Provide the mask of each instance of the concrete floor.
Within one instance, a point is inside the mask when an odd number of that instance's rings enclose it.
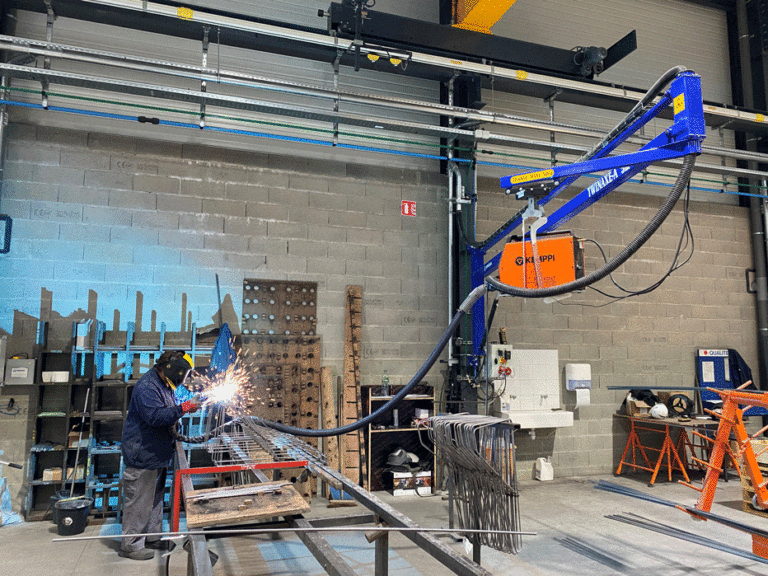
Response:
[[[531,481],[522,484],[520,502],[523,529],[538,534],[526,537],[520,554],[509,555],[482,548],[482,566],[497,576],[613,575],[620,574],[651,576],[746,574],[755,576],[768,574],[768,565],[606,519],[607,514],[630,512],[713,539],[745,551],[751,551],[751,536],[712,522],[697,521],[675,509],[593,489],[593,483],[598,477],[562,479],[542,483]],[[0,527],[0,574],[18,576],[49,574],[57,576],[163,575],[165,561],[158,554],[154,560],[139,562],[117,557],[117,540],[107,540],[53,543],[57,528],[51,522],[36,522]],[[212,541],[210,547],[221,557],[214,569],[215,576],[245,576],[278,575],[314,576],[326,573],[294,535],[285,535],[277,541],[262,535]],[[392,576],[449,574],[448,570],[400,535],[391,535],[389,565]],[[376,494],[423,526],[447,526],[447,501],[438,496],[424,498],[416,496],[394,498],[388,492]],[[737,478],[719,484],[711,512],[768,530],[768,519],[741,511],[741,487]],[[339,533],[326,536],[359,575],[373,574],[373,545],[368,544],[361,533]],[[694,505],[697,494],[677,483],[661,482],[648,488],[646,474],[602,478],[680,503]],[[318,498],[307,516],[364,513],[362,506],[329,510],[324,500]],[[90,524],[83,535],[113,534],[120,529],[115,523]],[[184,554],[173,554],[170,563],[170,576],[185,575],[186,560]],[[446,535],[439,538],[461,551],[465,546]]]

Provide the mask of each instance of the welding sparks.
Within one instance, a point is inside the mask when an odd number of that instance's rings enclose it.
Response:
[[[240,350],[234,362],[224,371],[211,376],[194,373],[191,378],[189,389],[201,399],[202,408],[222,408],[229,415],[235,417],[248,413],[254,402],[253,391],[253,379],[258,370],[247,358],[247,354]]]

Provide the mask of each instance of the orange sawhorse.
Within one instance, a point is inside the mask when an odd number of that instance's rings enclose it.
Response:
[[[666,466],[668,474],[668,480],[672,481],[672,472],[676,469],[681,471],[687,482],[690,482],[684,463],[681,459],[678,451],[680,444],[685,441],[679,437],[677,445],[672,441],[670,433],[671,423],[646,419],[639,420],[633,417],[627,417],[630,421],[630,433],[616,473],[619,476],[624,465],[630,466],[634,469],[640,469],[652,472],[652,476],[649,485],[654,484],[666,456]],[[665,434],[661,449],[643,445],[637,432],[638,430]],[[653,465],[646,451],[655,453],[659,453]],[[645,466],[637,462],[637,451],[642,455]],[[640,422],[654,423],[654,427],[643,427]],[[632,454],[632,462],[626,461],[627,455],[631,448]],[[682,429],[681,434],[686,433]]]

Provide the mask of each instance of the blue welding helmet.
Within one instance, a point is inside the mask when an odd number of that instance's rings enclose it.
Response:
[[[176,387],[183,382],[188,372],[194,368],[194,363],[192,359],[188,354],[181,350],[167,351],[163,353],[157,361],[156,365],[162,372],[165,377]]]

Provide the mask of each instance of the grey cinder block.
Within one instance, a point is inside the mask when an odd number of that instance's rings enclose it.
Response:
[[[203,199],[203,213],[216,214],[246,217],[246,206],[245,202],[237,200],[215,199]]]
[[[139,191],[156,193],[160,194],[179,195],[181,192],[181,179],[164,175],[144,174],[136,174],[133,178],[133,189]]]
[[[82,212],[82,222],[89,223],[112,226],[131,226],[132,216],[130,212],[118,208],[105,206],[84,206]]]

